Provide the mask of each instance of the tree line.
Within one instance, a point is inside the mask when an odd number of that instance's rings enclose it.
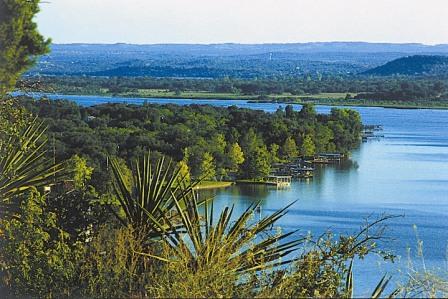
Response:
[[[26,99],[21,100],[24,107],[48,123],[48,134],[52,139],[50,145],[57,161],[65,160],[76,154],[85,157],[94,168],[93,178],[99,185],[107,181],[107,155],[117,156],[127,161],[131,161],[148,150],[168,156],[183,164],[193,178],[204,178],[210,180],[216,180],[242,178],[260,178],[268,175],[273,162],[289,161],[300,156],[311,156],[319,152],[347,152],[358,145],[362,127],[360,115],[353,110],[343,109],[333,109],[329,115],[317,114],[313,106],[307,103],[300,111],[295,111],[291,105],[279,109],[274,113],[238,108],[234,106],[223,108],[204,105],[191,105],[187,106],[146,104],[142,105],[116,104],[108,104],[89,107],[82,107],[70,101],[52,101],[44,98],[37,101]]]
[[[339,76],[322,76],[312,77],[307,75],[300,78],[246,79],[231,78],[213,79],[187,79],[143,77],[92,77],[78,76],[27,77],[17,84],[18,89],[27,90],[36,90],[50,92],[85,94],[101,94],[105,93],[118,95],[122,94],[142,96],[137,92],[141,89],[149,89],[170,91],[179,95],[183,92],[196,92],[227,93],[237,95],[247,95],[256,96],[289,94],[293,96],[297,96],[324,93],[357,93],[357,99],[399,100],[403,101],[422,100],[448,100],[448,84],[446,78],[440,77],[379,77],[357,76],[345,77]]]

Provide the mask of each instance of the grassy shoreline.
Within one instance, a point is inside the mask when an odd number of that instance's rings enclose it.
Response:
[[[390,100],[374,101],[370,100],[348,99],[344,99],[345,93],[327,93],[304,95],[297,96],[289,94],[269,95],[264,99],[260,100],[259,95],[247,95],[227,93],[195,92],[183,92],[179,94],[169,91],[162,90],[140,91],[137,93],[113,93],[102,90],[97,92],[67,91],[60,90],[52,93],[71,95],[96,96],[120,97],[151,99],[184,99],[207,100],[213,99],[220,100],[247,100],[253,103],[299,104],[312,103],[316,105],[339,106],[366,107],[373,107],[399,109],[427,109],[448,110],[448,100],[432,101],[417,101],[401,102]],[[349,94],[353,96],[357,94]]]
[[[198,190],[208,190],[213,189],[226,188],[235,184],[235,182],[219,181],[204,181],[200,183],[193,189]]]

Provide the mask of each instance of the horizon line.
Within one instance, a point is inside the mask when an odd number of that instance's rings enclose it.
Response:
[[[448,43],[428,44],[421,42],[384,42],[362,41],[313,41],[309,42],[268,42],[252,43],[234,42],[200,43],[202,42],[194,43],[171,42],[159,43],[143,43],[121,42],[60,42],[52,42],[51,45],[136,45],[140,46],[151,45],[202,45],[206,46],[217,45],[296,45],[319,44],[360,44],[393,45],[415,45],[429,47],[448,46]]]

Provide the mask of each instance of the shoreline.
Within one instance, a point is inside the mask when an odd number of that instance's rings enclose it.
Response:
[[[322,106],[336,106],[359,107],[373,107],[391,109],[423,109],[448,110],[448,100],[443,102],[447,106],[440,106],[435,103],[433,105],[399,104],[388,104],[383,102],[378,104],[370,103],[351,102],[350,100],[340,99],[341,100],[335,99],[330,102],[323,100],[316,99],[304,100],[297,100],[293,101],[287,100],[282,100],[281,97],[287,97],[285,96],[279,95],[280,99],[264,100],[256,100],[260,96],[252,95],[232,95],[215,93],[211,94],[195,92],[178,95],[172,95],[164,94],[156,95],[121,94],[99,93],[82,93],[60,92],[53,93],[33,91],[28,93],[32,94],[52,95],[85,96],[101,97],[120,98],[147,99],[159,99],[210,100],[226,100],[230,101],[237,100],[245,100],[249,103],[285,104],[284,105],[292,104],[301,105],[309,103]],[[27,92],[16,91],[15,93],[20,93],[27,96]],[[271,97],[275,97],[273,94]]]
[[[198,191],[201,190],[209,190],[225,188],[229,187],[235,184],[235,182],[221,181],[205,181],[198,184],[198,185],[194,187],[194,190]]]

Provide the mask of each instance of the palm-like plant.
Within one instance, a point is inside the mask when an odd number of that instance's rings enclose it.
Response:
[[[290,241],[280,245],[279,241],[291,236],[293,232],[277,235],[272,234],[262,239],[261,235],[281,217],[286,214],[288,206],[253,224],[249,224],[257,205],[251,205],[236,221],[232,221],[233,208],[225,208],[215,224],[213,218],[213,203],[210,207],[206,200],[200,200],[193,187],[198,183],[186,183],[184,179],[180,174],[180,169],[172,167],[172,162],[165,163],[164,156],[157,160],[154,167],[151,162],[150,154],[146,154],[136,165],[131,186],[127,185],[127,180],[117,161],[111,158],[112,171],[115,179],[114,190],[123,212],[122,216],[112,209],[116,217],[125,226],[131,225],[137,231],[143,231],[148,235],[148,239],[156,237],[164,239],[174,255],[169,258],[157,258],[167,261],[173,260],[187,262],[194,270],[217,262],[218,259],[225,259],[230,271],[236,271],[240,272],[260,270],[264,268],[291,262],[280,260],[295,250],[304,239]],[[203,205],[205,213],[201,215],[199,210]],[[152,257],[156,257],[151,254],[145,254]]]
[[[143,230],[148,234],[150,238],[160,236],[168,228],[167,224],[173,216],[173,208],[177,204],[185,207],[184,199],[189,199],[188,194],[191,193],[196,183],[190,184],[185,184],[185,180],[180,171],[180,169],[175,167],[171,160],[167,162],[163,156],[156,161],[155,166],[152,163],[150,153],[146,153],[142,160],[136,162],[130,187],[126,177],[122,170],[120,165],[116,159],[111,159],[111,166],[114,177],[114,192],[118,200],[123,213],[120,213],[111,208],[111,210],[118,220],[125,226],[131,225],[135,230]]]
[[[238,273],[253,273],[257,271],[290,263],[294,259],[282,260],[282,258],[294,252],[305,239],[297,239],[280,244],[281,241],[291,236],[294,232],[279,234],[269,234],[268,230],[277,220],[285,215],[290,205],[254,223],[250,223],[258,204],[252,204],[236,220],[232,221],[233,208],[225,207],[214,224],[213,209],[212,203],[210,211],[206,200],[204,204],[204,215],[200,215],[197,193],[193,191],[186,194],[187,198],[174,198],[177,214],[180,218],[181,225],[176,226],[168,222],[169,228],[164,235],[165,242],[170,248],[171,257],[164,260],[168,262],[180,262],[187,266],[192,272],[199,271],[216,264],[220,264],[224,267],[223,271]],[[187,205],[184,207],[180,205],[180,200]]]
[[[8,202],[15,196],[22,194],[32,188],[51,185],[55,182],[56,176],[61,173],[62,167],[60,164],[54,164],[52,160],[45,157],[46,151],[44,150],[47,140],[44,135],[45,131],[44,125],[35,118],[24,130],[20,136],[11,137],[5,142],[0,143],[0,205]]]

